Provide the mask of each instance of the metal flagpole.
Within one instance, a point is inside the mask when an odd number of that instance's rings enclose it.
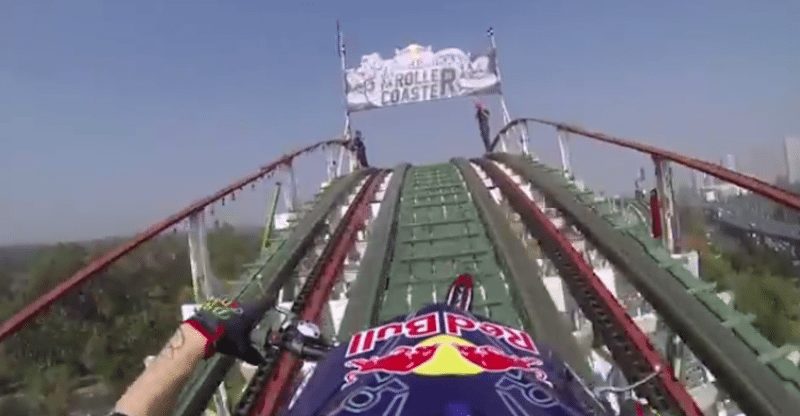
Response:
[[[500,99],[501,107],[503,112],[504,124],[508,124],[511,120],[510,114],[502,90],[502,77],[500,69],[499,60],[497,53],[497,48],[493,28],[489,27],[487,33],[494,56],[496,73],[501,86],[500,95]],[[520,145],[522,153],[528,155],[527,133],[525,135],[524,130],[520,133]],[[501,148],[503,152],[507,152],[507,146],[504,138],[501,138]],[[517,131],[515,126],[513,130]]]
[[[350,113],[347,107],[347,89],[346,66],[346,51],[344,39],[339,20],[337,19],[336,26],[337,24],[337,47],[340,60],[343,93],[345,98],[345,120],[344,135],[346,139],[350,139],[351,124]]]

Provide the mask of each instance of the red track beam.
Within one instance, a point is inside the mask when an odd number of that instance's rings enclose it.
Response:
[[[653,146],[639,143],[635,141],[619,138],[599,132],[590,131],[564,123],[534,118],[519,118],[510,122],[497,133],[498,138],[516,125],[521,123],[532,122],[552,126],[558,129],[608,143],[638,151],[653,156],[663,158],[693,169],[701,171],[723,180],[734,184],[770,199],[785,206],[800,210],[800,195],[784,190],[751,176],[742,174],[725,168],[719,165],[695,158],[689,157]]]
[[[368,216],[370,203],[374,198],[381,182],[386,173],[371,176],[361,189],[347,211],[343,219],[345,227],[337,240],[333,242],[334,246],[327,258],[320,260],[325,262],[321,268],[318,277],[314,279],[314,286],[307,299],[306,304],[300,314],[300,319],[318,322],[319,316],[341,271],[348,254],[354,247],[358,231],[362,229]],[[287,352],[282,352],[279,357],[269,381],[264,387],[256,404],[251,411],[250,416],[272,416],[284,402],[288,394],[286,390],[290,387],[292,379],[302,364],[300,360],[292,354]]]
[[[52,304],[73,289],[95,276],[116,261],[164,231],[220,200],[269,174],[281,165],[290,164],[295,157],[310,152],[327,145],[343,145],[347,143],[343,140],[329,140],[314,144],[285,155],[279,159],[267,165],[261,167],[257,172],[243,178],[213,194],[195,202],[177,213],[151,226],[132,239],[109,251],[99,258],[97,258],[49,291],[26,306],[0,325],[0,342],[17,331]]]
[[[660,240],[662,237],[662,232],[661,211],[659,197],[655,188],[650,193],[649,206],[650,210],[651,222],[651,232],[654,239]]]
[[[642,332],[609,291],[582,256],[531,199],[520,190],[513,181],[492,162],[484,159],[473,161],[485,170],[487,174],[499,188],[515,209],[523,210],[532,216],[541,229],[543,236],[554,243],[560,252],[565,254],[569,262],[574,265],[581,279],[588,283],[594,293],[603,303],[613,319],[624,334],[629,344],[635,348],[639,355],[652,370],[661,369],[657,378],[670,399],[681,411],[683,415],[701,416],[702,414],[692,398],[685,389],[671,374],[670,367],[653,347],[646,335]]]

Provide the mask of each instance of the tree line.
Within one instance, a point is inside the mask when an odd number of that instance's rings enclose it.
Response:
[[[193,302],[189,257],[185,235],[166,235],[146,244],[118,261],[91,281],[58,301],[31,324],[0,344],[0,415],[63,415],[81,405],[80,391],[116,398],[142,370],[145,356],[157,353],[180,322],[180,304]],[[22,284],[15,291],[2,282],[10,281],[9,271],[0,270],[0,320],[5,320],[26,304],[54,286],[109,248],[111,243],[90,244],[63,243],[40,248],[24,269]],[[240,275],[242,265],[253,260],[258,252],[258,233],[240,231],[229,225],[223,225],[208,232],[208,246],[214,273],[225,281],[232,281]]]

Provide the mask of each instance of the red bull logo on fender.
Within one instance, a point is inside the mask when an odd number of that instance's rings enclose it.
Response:
[[[506,353],[499,348],[489,345],[474,345],[467,340],[449,335],[440,335],[425,340],[414,346],[399,346],[384,355],[374,355],[368,358],[356,358],[346,362],[345,367],[353,369],[345,375],[345,381],[348,385],[354,382],[359,375],[379,372],[403,375],[413,373],[423,376],[467,376],[480,374],[486,372],[499,373],[514,370],[518,370],[532,373],[538,381],[552,387],[544,370],[539,367],[544,364],[539,358],[530,356],[518,356]]]
[[[519,370],[532,372],[537,380],[552,387],[552,383],[547,380],[547,374],[539,366],[543,366],[543,362],[539,358],[529,356],[521,357],[508,354],[493,346],[485,345],[478,346],[462,345],[453,345],[464,358],[488,372],[504,372],[512,370]]]
[[[349,342],[346,357],[349,357],[371,351],[375,348],[376,343],[400,336],[404,336],[408,338],[426,338],[443,332],[448,335],[461,336],[463,332],[478,331],[486,335],[503,341],[515,348],[538,355],[538,350],[530,336],[524,331],[489,322],[481,322],[459,314],[448,312],[433,312],[401,322],[394,322],[359,332],[352,336]]]
[[[394,374],[408,374],[412,372],[417,368],[431,359],[439,348],[439,344],[432,345],[400,346],[395,348],[387,354],[382,356],[374,356],[367,358],[360,358],[351,360],[345,363],[346,367],[355,369],[345,374],[345,380],[347,384],[353,383],[358,375],[376,372],[382,372]]]

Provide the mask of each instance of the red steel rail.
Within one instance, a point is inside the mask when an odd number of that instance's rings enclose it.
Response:
[[[370,203],[374,198],[386,173],[372,175],[362,187],[342,219],[344,227],[336,240],[330,242],[332,248],[329,252],[325,250],[320,261],[324,262],[321,266],[317,277],[311,276],[313,287],[304,301],[303,307],[299,315],[299,319],[317,322],[323,307],[329,296],[335,282],[341,271],[348,254],[354,247],[358,231],[364,227],[369,211]],[[280,408],[287,396],[286,390],[290,387],[293,377],[297,372],[303,362],[289,352],[284,351],[280,355],[273,369],[270,379],[264,387],[258,400],[251,410],[249,415],[256,416],[271,416]]]
[[[91,262],[55,287],[26,306],[0,325],[0,342],[18,330],[53,303],[73,289],[87,281],[119,259],[159,234],[212,204],[219,201],[268,175],[280,166],[291,164],[294,158],[322,147],[332,145],[346,145],[346,140],[337,139],[319,142],[285,155],[279,159],[261,167],[258,171],[237,181],[213,194],[191,204],[182,210],[151,226],[133,238],[111,250]]]
[[[701,416],[701,412],[683,385],[673,377],[669,366],[654,348],[648,339],[609,291],[582,256],[531,199],[525,195],[505,173],[492,162],[485,159],[472,160],[480,166],[497,186],[529,227],[534,226],[542,248],[559,258],[552,261],[558,268],[560,262],[566,269],[560,271],[566,283],[584,311],[601,332],[606,329],[614,333],[603,334],[606,341],[614,341],[616,345],[608,345],[616,361],[627,361],[624,367],[635,368],[636,377],[644,372],[659,369],[659,374],[651,383],[656,384],[655,388],[664,395],[670,404],[681,411],[681,414]],[[613,325],[605,328],[608,317]],[[643,364],[648,370],[641,368]]]
[[[671,161],[692,169],[698,170],[723,180],[734,184],[770,199],[785,206],[800,210],[800,195],[786,191],[768,183],[751,176],[742,174],[713,163],[686,156],[650,145],[639,143],[635,141],[616,137],[600,132],[591,131],[565,123],[535,118],[520,118],[511,121],[497,133],[495,141],[515,126],[519,124],[530,122],[551,126],[563,131],[572,133],[603,142],[627,148],[659,158]]]

